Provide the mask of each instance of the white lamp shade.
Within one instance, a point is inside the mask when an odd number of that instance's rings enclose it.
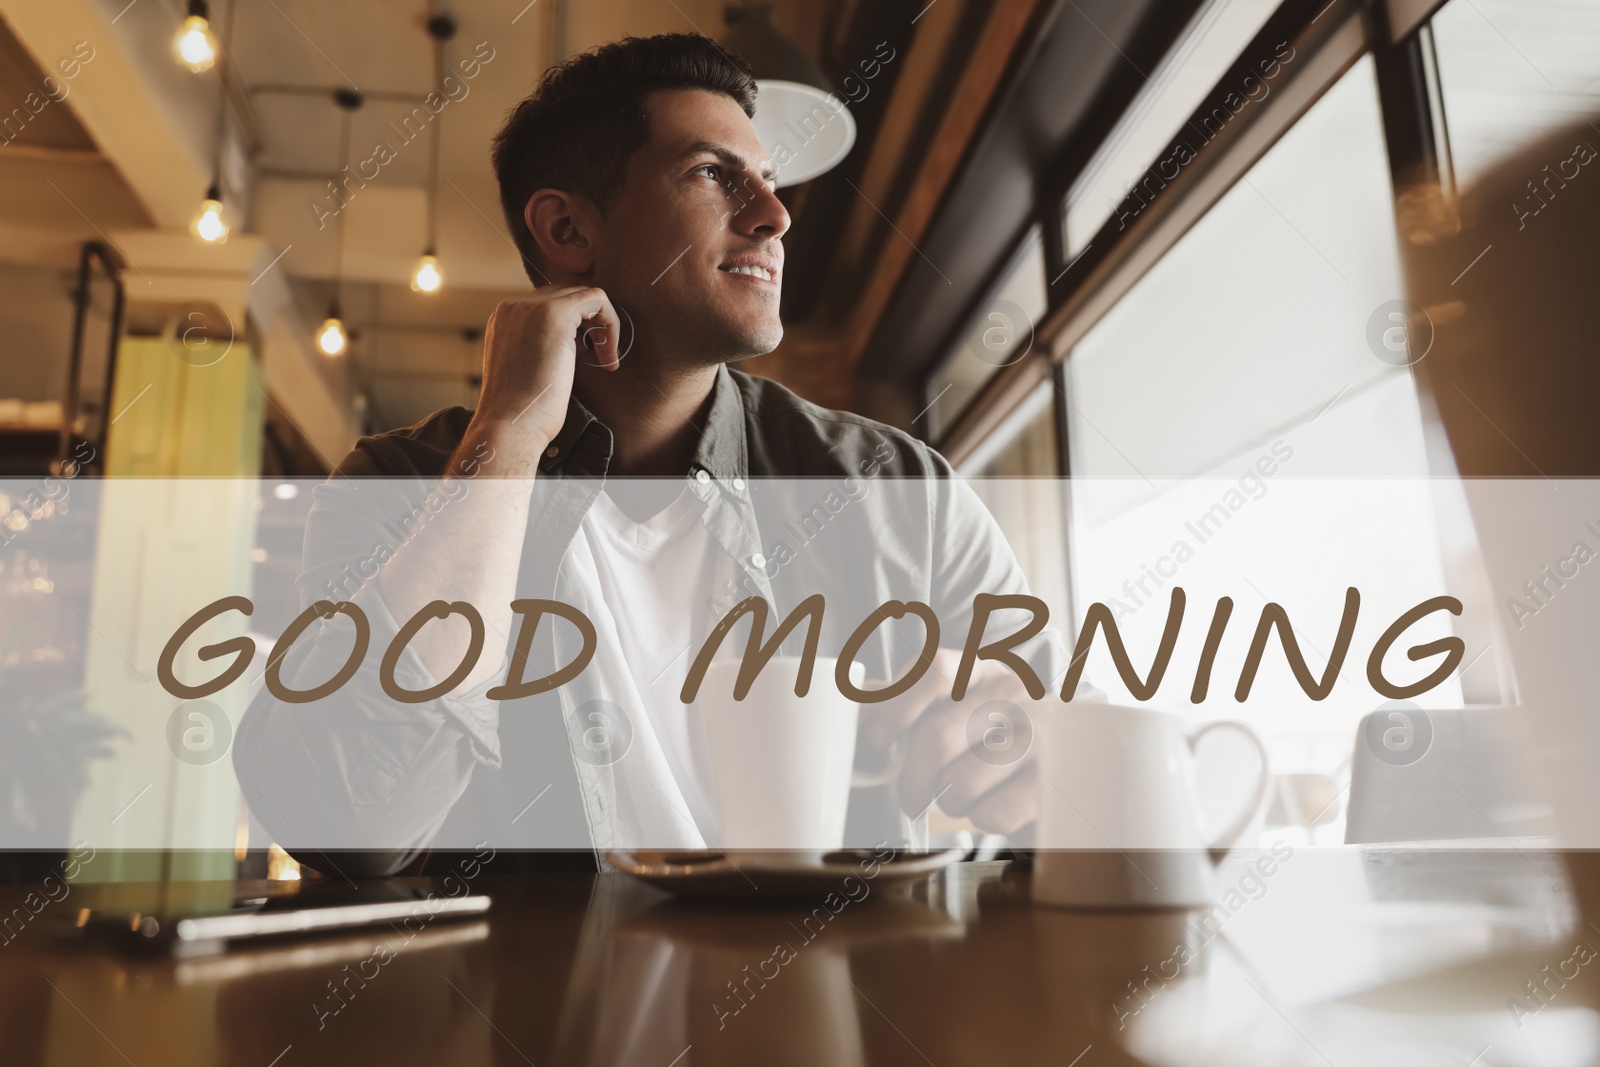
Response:
[[[762,0],[748,0],[743,7],[727,9],[723,45],[745,61],[756,80],[758,89],[753,125],[777,172],[777,187],[786,187],[813,179],[843,161],[856,140],[856,123],[844,100],[832,91],[831,82],[814,60],[774,26],[772,5]]]
[[[798,81],[758,79],[759,92],[753,123],[764,147],[776,167],[778,188],[795,185],[821,175],[841,162],[849,152],[856,139],[856,123],[844,100],[836,95]]]

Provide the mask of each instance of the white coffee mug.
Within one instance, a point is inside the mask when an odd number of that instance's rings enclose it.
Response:
[[[1268,757],[1260,738],[1246,725],[1233,721],[1214,721],[1189,734],[1178,714],[1153,709],[1086,702],[1051,702],[1034,713],[1035,729],[1041,740],[1040,801],[1032,891],[1035,902],[1088,907],[1191,907],[1211,902],[1211,868],[1249,826],[1265,797],[1269,779]],[[1259,770],[1250,801],[1235,820],[1209,842],[1202,835],[1194,772],[1194,749],[1202,736],[1223,728],[1245,735],[1259,755]]]
[[[850,792],[853,784],[859,705],[840,692],[835,680],[836,659],[816,658],[807,695],[798,698],[794,693],[800,657],[775,657],[765,665],[742,700],[732,699],[741,660],[727,659],[710,664],[692,709],[702,715],[722,833],[714,844],[724,849],[791,852],[789,858],[804,861],[842,847]],[[858,663],[851,666],[850,678],[859,687],[864,683],[865,669]]]

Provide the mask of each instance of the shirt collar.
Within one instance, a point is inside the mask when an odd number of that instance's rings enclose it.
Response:
[[[701,470],[720,482],[746,478],[748,469],[744,403],[739,388],[725,365],[718,365],[713,387],[711,404],[686,475],[697,478]],[[614,447],[612,432],[573,395],[569,400],[567,419],[539,462],[541,474],[556,471],[575,476],[602,476],[607,473]]]
[[[719,365],[712,393],[711,405],[691,463],[691,473],[703,469],[720,481],[746,477],[748,470],[745,412],[740,389],[725,364]]]

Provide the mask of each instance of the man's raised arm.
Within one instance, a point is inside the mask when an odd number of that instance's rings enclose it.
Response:
[[[363,874],[392,873],[427,845],[466,788],[476,763],[499,764],[498,714],[485,694],[502,675],[537,462],[563,425],[571,396],[578,334],[586,327],[602,367],[616,369],[620,323],[609,300],[599,288],[549,286],[499,304],[485,332],[484,383],[479,405],[441,478],[417,507],[403,489],[347,474],[381,474],[359,449],[317,493],[307,528],[301,605],[348,599],[370,623],[369,650],[352,678],[327,697],[299,703],[264,689],[245,716],[234,751],[235,768],[251,809],[266,828],[304,863],[333,875],[354,863]],[[451,691],[425,703],[402,703],[385,694],[380,677],[382,655],[406,621],[437,601],[470,603],[483,621],[483,654]],[[394,667],[394,683],[406,690],[424,691],[457,673],[474,637],[466,619],[457,615],[428,622],[412,636]],[[278,669],[286,691],[305,692],[334,678],[350,657],[353,628],[349,620],[332,614],[303,634]],[[363,549],[396,537],[391,512],[397,501],[411,522],[372,578],[348,595],[328,595],[330,575],[347,575]]]

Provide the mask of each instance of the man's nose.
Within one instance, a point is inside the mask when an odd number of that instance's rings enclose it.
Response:
[[[780,238],[786,233],[791,223],[790,216],[772,188],[763,182],[748,181],[739,192],[742,203],[734,212],[731,222],[736,231],[743,235]]]

